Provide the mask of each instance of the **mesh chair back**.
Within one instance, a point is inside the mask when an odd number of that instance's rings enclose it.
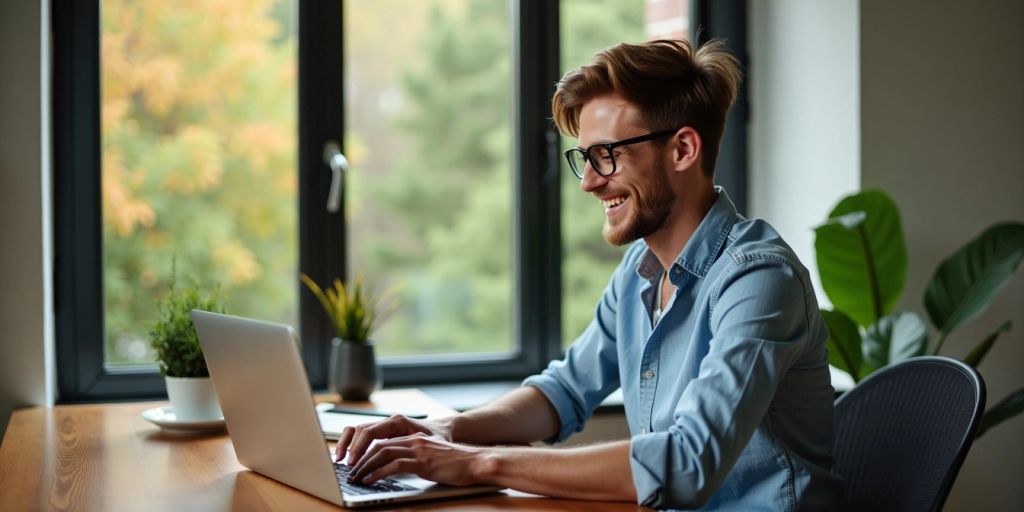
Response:
[[[974,437],[985,403],[985,388],[982,379],[971,367],[959,361],[943,357],[918,357],[877,371],[839,398],[835,405],[835,472],[845,478],[847,503],[853,511],[932,511],[941,509]]]

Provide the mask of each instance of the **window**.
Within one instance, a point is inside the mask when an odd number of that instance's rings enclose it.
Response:
[[[550,94],[562,71],[585,61],[595,50],[621,40],[641,41],[652,34],[651,12],[673,0],[602,1],[480,0],[306,2],[271,0],[243,5],[219,1],[172,9],[150,2],[58,0],[54,10],[54,143],[57,154],[55,188],[58,383],[62,401],[162,395],[164,386],[153,365],[145,334],[176,263],[178,284],[221,285],[231,313],[298,325],[310,383],[322,388],[326,381],[326,353],[332,331],[314,298],[298,284],[299,271],[321,282],[362,275],[375,290],[393,289],[400,306],[376,334],[388,385],[517,378],[538,371],[581,331],[621,252],[599,238],[600,214],[562,164],[559,138],[550,121]],[[331,174],[323,162],[323,146],[336,140],[349,161],[340,212],[325,209]],[[657,27],[673,27],[680,20],[665,18]]]
[[[166,3],[105,0],[102,6],[100,45],[101,178],[105,334],[104,361],[112,369],[154,362],[148,342],[148,325],[157,315],[157,303],[171,285],[189,286],[191,280],[208,289],[219,286],[235,314],[291,324],[297,321],[297,223],[298,178],[296,152],[297,74],[295,1],[282,0],[266,3],[206,3],[187,6]]]
[[[512,158],[509,6],[499,1],[450,0],[436,3],[399,1],[345,3],[345,82],[346,146],[350,166],[348,208],[350,274],[361,274],[376,290],[392,290],[397,308],[374,334],[378,353],[395,358],[505,356],[516,352],[512,328]]]
[[[211,2],[189,7],[111,0],[101,2],[59,2],[52,11],[55,41],[54,72],[55,152],[64,155],[54,183],[57,263],[58,384],[61,400],[154,396],[164,392],[147,341],[148,326],[155,317],[157,302],[170,286],[175,266],[177,286],[220,287],[230,299],[232,313],[297,324],[299,307],[297,294],[299,173],[297,158],[297,1],[281,0],[251,3]],[[315,359],[318,346],[303,347],[308,360]],[[311,378],[323,379],[316,365],[311,366]]]

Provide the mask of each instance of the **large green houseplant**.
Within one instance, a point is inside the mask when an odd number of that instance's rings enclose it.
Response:
[[[868,190],[843,198],[831,212],[827,221],[816,228],[815,248],[822,287],[835,308],[821,312],[830,332],[828,343],[830,363],[849,373],[855,382],[884,366],[927,353],[939,354],[949,336],[957,329],[974,319],[987,308],[999,290],[1005,286],[1024,258],[1024,224],[1013,222],[995,224],[945,259],[935,271],[924,293],[924,307],[931,324],[938,332],[937,342],[930,344],[929,327],[919,314],[911,311],[894,311],[904,287],[907,270],[907,255],[898,207],[885,192]],[[1024,390],[1023,386],[986,411],[977,434],[981,435],[995,425],[1024,411]],[[963,361],[976,368],[999,337],[1010,329],[1011,323],[1006,321],[977,343]]]
[[[309,275],[301,274],[300,279],[318,300],[335,329],[336,337],[332,339],[328,380],[331,390],[339,394],[343,400],[358,401],[366,400],[381,383],[381,372],[375,356],[375,346],[371,339],[372,331],[386,311],[365,287],[362,278],[358,278],[348,287],[338,279],[333,280],[333,286],[323,290]]]
[[[161,372],[164,376],[169,399],[176,417],[181,421],[203,421],[220,418],[222,414],[211,382],[206,364],[191,317],[191,310],[196,309],[222,313],[224,309],[218,288],[207,295],[192,285],[176,289],[173,278],[168,295],[159,303],[159,317],[150,327],[150,343],[155,353]]]

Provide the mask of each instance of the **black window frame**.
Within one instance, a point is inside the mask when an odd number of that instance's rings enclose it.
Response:
[[[747,0],[690,0],[690,10],[691,40],[699,46],[714,38],[723,40],[727,49],[738,59],[745,75],[739,86],[735,102],[728,114],[716,164],[715,182],[725,188],[739,213],[746,215],[748,206],[748,155],[749,151],[748,132],[750,113],[748,86],[750,64],[748,47]]]
[[[59,402],[74,402],[165,397],[164,383],[155,367],[107,368],[104,361],[104,317],[102,247],[100,112],[100,1],[55,0],[52,11],[54,136],[55,304]],[[509,3],[512,28],[513,165],[514,202],[513,225],[513,339],[518,341],[515,353],[503,356],[389,358],[383,368],[386,386],[519,379],[536,372],[562,354],[561,315],[560,137],[551,120],[550,96],[560,76],[559,35],[560,3],[543,0],[513,0]],[[323,162],[322,147],[328,141],[344,142],[343,68],[343,2],[300,2],[299,7],[298,62],[299,270],[322,282],[347,276],[346,234],[343,213],[329,214],[324,207],[331,174]],[[313,297],[299,290],[301,351],[312,388],[320,390],[326,386],[328,349],[333,330]],[[738,205],[745,206],[746,114],[740,127],[727,129],[719,162],[719,180],[736,180],[744,186],[728,185]],[[709,15],[708,0],[693,0],[691,19]],[[738,11],[726,14],[745,16],[743,2],[734,3]],[[745,33],[741,48],[745,59]],[[745,110],[745,88],[741,96]]]

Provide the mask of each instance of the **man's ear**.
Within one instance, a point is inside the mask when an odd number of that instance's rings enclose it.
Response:
[[[682,171],[699,168],[702,151],[702,139],[696,130],[688,126],[684,126],[677,131],[672,137],[671,145],[673,148],[672,161],[673,169],[677,171]]]

